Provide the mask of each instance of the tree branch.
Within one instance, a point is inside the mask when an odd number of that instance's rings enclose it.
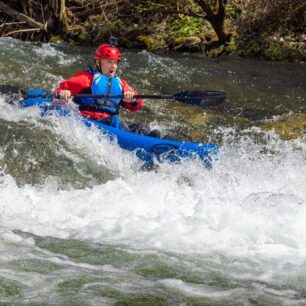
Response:
[[[2,24],[1,23],[0,28],[1,28],[5,26],[15,25],[20,24],[25,24],[25,22],[10,22],[6,23],[6,22]]]
[[[44,25],[42,23],[38,22],[31,18],[13,9],[9,6],[1,2],[0,3],[0,11],[10,16],[14,19],[24,22],[31,27],[37,28],[38,26],[40,29],[44,29]]]
[[[43,30],[40,28],[34,28],[32,29],[22,29],[14,31],[12,31],[3,35],[3,37],[9,36],[13,34],[25,32],[35,32]]]
[[[195,1],[203,10],[206,14],[205,18],[209,21],[213,20],[214,16],[214,14],[211,8],[207,3],[205,0],[195,0]]]

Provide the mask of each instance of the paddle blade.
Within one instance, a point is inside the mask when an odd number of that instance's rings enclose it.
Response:
[[[225,92],[221,91],[184,91],[178,93],[174,95],[174,98],[179,101],[189,104],[196,105],[203,107],[215,106],[220,104],[225,101],[226,96]]]

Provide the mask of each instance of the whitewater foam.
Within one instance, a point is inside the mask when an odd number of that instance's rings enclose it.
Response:
[[[17,187],[13,178],[7,175],[2,175],[0,188],[1,202],[1,223],[12,229],[20,229],[40,235],[50,235],[62,238],[88,239],[105,243],[126,243],[142,248],[159,248],[171,251],[190,253],[208,253],[214,251],[247,256],[257,254],[270,257],[299,256],[305,255],[306,247],[306,240],[303,234],[306,230],[304,222],[306,214],[305,204],[306,192],[303,186],[305,175],[305,163],[302,155],[294,149],[296,141],[286,142],[279,140],[281,145],[275,157],[258,155],[246,157],[242,151],[225,152],[225,148],[221,150],[219,158],[214,163],[213,169],[209,171],[196,162],[187,162],[177,166],[161,165],[157,172],[136,172],[133,166],[130,153],[114,148],[115,159],[108,159],[104,156],[100,161],[122,174],[104,184],[81,190],[58,190],[49,186],[28,186]],[[72,129],[70,118],[53,127],[55,132],[60,133],[72,140],[71,145],[79,145],[88,150],[88,158],[102,157],[108,141],[100,137],[94,129],[85,135],[78,123]],[[242,144],[255,152],[258,145],[251,142]],[[288,169],[296,175],[287,175]],[[62,129],[67,124],[70,129]],[[97,149],[93,155],[93,146]]]

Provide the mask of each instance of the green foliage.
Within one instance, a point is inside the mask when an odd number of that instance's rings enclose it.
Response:
[[[256,57],[261,56],[262,52],[262,50],[258,42],[254,41],[249,41],[246,45],[241,48],[239,45],[239,49],[234,53],[237,55],[245,57]]]
[[[66,1],[67,26],[59,31],[50,30],[31,33],[19,31],[25,25],[12,22],[2,35],[8,32],[17,33],[11,36],[23,39],[56,42],[66,41],[70,44],[96,44],[107,39],[111,33],[120,39],[121,46],[127,47],[142,48],[145,44],[149,50],[154,51],[158,50],[203,51],[214,56],[224,53],[247,57],[258,57],[273,60],[282,60],[286,59],[297,61],[306,59],[306,53],[304,45],[305,11],[305,0],[247,0],[229,0],[225,6],[225,25],[219,29],[233,38],[222,48],[217,44],[213,44],[216,39],[216,27],[212,27],[205,18],[205,12],[197,0],[172,0],[162,1],[158,0],[108,1],[108,5],[102,8],[98,1],[92,1],[89,14],[87,1]],[[38,1],[12,1],[11,7],[26,15],[30,11],[34,14],[30,17],[43,24],[45,20],[41,17],[48,15],[50,7],[46,4],[42,8]],[[206,0],[215,14],[218,10],[218,0]],[[6,23],[7,17],[4,12],[4,17],[0,17],[1,23]],[[276,37],[282,37],[282,41],[277,42]],[[24,7],[23,11],[19,10]]]
[[[272,42],[269,47],[269,48],[264,51],[265,58],[270,60],[277,61],[284,60],[288,58],[289,54],[288,50],[284,48],[283,48],[278,44],[274,42]]]
[[[238,53],[238,47],[236,41],[236,39],[232,36],[230,40],[227,44],[225,49],[227,53],[235,55]]]
[[[170,25],[170,30],[169,34],[172,35],[180,34],[186,37],[194,36],[200,33],[201,33],[201,19],[197,17],[188,16],[184,16],[184,17],[179,19],[175,19]]]

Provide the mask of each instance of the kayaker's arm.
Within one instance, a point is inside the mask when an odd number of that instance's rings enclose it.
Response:
[[[125,80],[121,79],[122,83],[123,91],[123,93],[125,97],[122,101],[121,104],[121,106],[129,110],[134,112],[138,111],[143,107],[143,103],[142,99],[131,99],[132,96],[137,95],[137,93]]]
[[[71,93],[71,95],[75,95],[79,93],[83,92],[91,87],[93,76],[93,75],[85,71],[76,74],[70,78],[61,82],[59,87],[54,91],[55,94],[59,93],[64,90],[69,90]]]

